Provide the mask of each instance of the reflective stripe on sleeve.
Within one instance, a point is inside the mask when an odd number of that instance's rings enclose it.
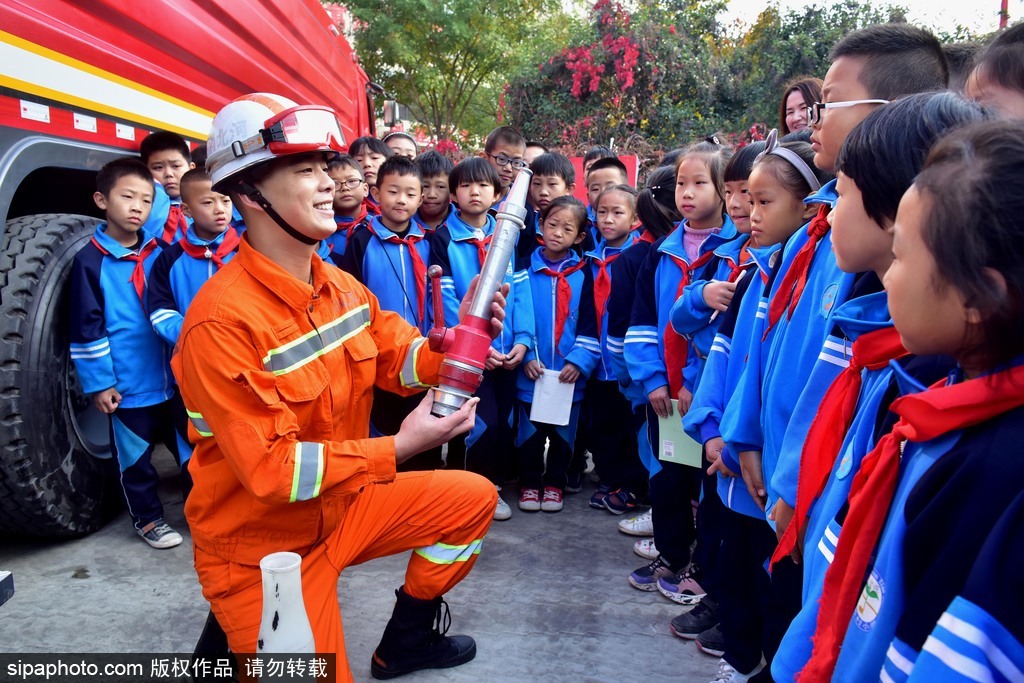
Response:
[[[289,502],[303,501],[312,499],[319,495],[323,477],[324,465],[324,445],[320,443],[308,442],[300,442],[296,444],[295,461],[293,472],[293,480]]]
[[[467,561],[480,552],[482,544],[482,539],[477,539],[466,545],[452,545],[440,543],[417,549],[414,552],[432,563],[446,565]]]
[[[199,435],[203,437],[212,437],[213,434],[208,424],[203,417],[201,413],[191,411],[186,409],[187,414],[191,423]]]
[[[419,379],[416,366],[419,351],[426,339],[421,338],[411,343],[407,353],[405,361],[401,370],[399,378],[402,386],[409,388],[420,389],[427,389],[430,385],[423,384]]]

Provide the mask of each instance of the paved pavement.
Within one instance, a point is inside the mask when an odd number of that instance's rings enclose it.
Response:
[[[630,551],[634,538],[617,532],[618,517],[587,507],[591,485],[583,493],[568,496],[562,513],[522,513],[515,505],[517,498],[510,489],[502,494],[513,507],[513,519],[494,524],[472,574],[446,596],[452,612],[452,632],[470,633],[478,640],[478,658],[457,669],[412,674],[403,681],[522,681],[541,678],[552,681],[709,681],[717,669],[717,660],[698,652],[693,643],[671,636],[667,623],[684,609],[657,594],[638,592],[625,581],[630,571],[645,562]],[[197,583],[176,479],[166,472],[161,488],[168,522],[186,534],[185,544],[171,550],[151,550],[135,537],[125,512],[89,538],[57,542],[0,540],[0,568],[14,572],[17,594],[0,609],[0,652],[124,652],[191,653],[208,612]],[[394,589],[402,583],[407,554],[374,561],[345,571],[339,583],[348,654],[356,681],[369,681],[369,658],[393,607]]]

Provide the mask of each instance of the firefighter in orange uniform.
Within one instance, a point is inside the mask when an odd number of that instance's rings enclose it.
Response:
[[[477,648],[469,636],[447,636],[434,626],[444,605],[441,596],[470,571],[492,519],[496,493],[488,480],[464,471],[395,473],[396,463],[471,429],[477,399],[472,399],[456,414],[440,419],[430,415],[431,391],[393,437],[368,438],[373,386],[401,394],[416,393],[435,383],[442,356],[431,351],[417,330],[392,313],[380,310],[376,298],[352,277],[315,256],[316,243],[336,230],[332,207],[334,183],[326,173],[327,161],[342,149],[342,133],[335,113],[326,107],[300,107],[282,97],[257,92],[229,103],[213,119],[207,164],[217,191],[230,194],[248,226],[237,256],[202,288],[186,315],[173,365],[190,418],[190,435],[196,447],[190,468],[195,484],[185,507],[194,542],[195,563],[200,583],[233,652],[255,652],[262,602],[260,559],[271,552],[290,551],[301,554],[304,600],[318,651],[337,653],[338,680],[352,680],[345,653],[337,589],[338,575],[347,566],[414,548],[394,611],[370,664],[373,677],[389,678],[420,669],[456,666],[472,659]],[[499,293],[492,304],[494,332],[500,331],[504,299]]]

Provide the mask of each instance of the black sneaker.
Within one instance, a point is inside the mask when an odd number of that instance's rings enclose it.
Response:
[[[690,610],[672,619],[670,623],[670,628],[673,634],[679,637],[692,640],[705,631],[714,627],[718,624],[717,603],[710,598],[706,598]]]
[[[578,473],[569,473],[567,484],[564,489],[564,492],[570,494],[582,492],[585,475],[585,472],[580,472]]]
[[[695,641],[697,648],[706,654],[716,657],[720,657],[724,656],[725,646],[725,640],[719,626],[715,626],[697,635]]]

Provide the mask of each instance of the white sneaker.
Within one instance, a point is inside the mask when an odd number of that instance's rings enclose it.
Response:
[[[646,559],[652,560],[658,557],[659,554],[653,538],[642,539],[634,543],[633,548],[634,553]]]
[[[512,513],[510,507],[499,495],[493,517],[494,520],[502,521],[510,519]]]
[[[651,536],[653,532],[652,512],[649,510],[640,515],[619,521],[618,526],[620,532],[630,535],[639,536]]]
[[[715,677],[708,683],[746,683],[754,676],[763,670],[765,665],[764,662],[759,663],[749,674],[741,674],[730,665],[722,658],[719,663],[719,670]]]

